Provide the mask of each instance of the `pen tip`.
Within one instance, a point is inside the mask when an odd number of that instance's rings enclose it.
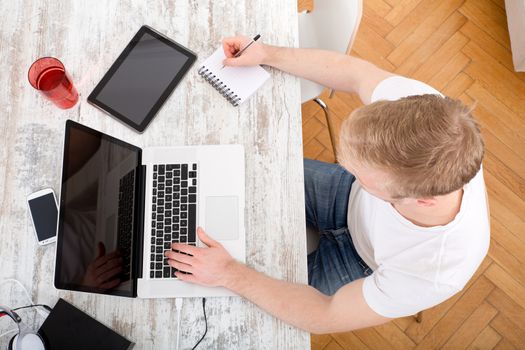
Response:
[[[256,41],[260,38],[260,34],[256,35],[253,39],[255,41]]]

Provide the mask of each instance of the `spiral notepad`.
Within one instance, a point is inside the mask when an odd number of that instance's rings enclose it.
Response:
[[[210,84],[225,98],[234,106],[238,106],[248,99],[260,87],[270,78],[270,74],[260,66],[242,67],[223,67],[223,61],[225,57],[222,47],[214,52],[210,57],[201,64],[198,73]]]

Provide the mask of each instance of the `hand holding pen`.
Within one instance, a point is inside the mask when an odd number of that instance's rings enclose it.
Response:
[[[261,35],[257,35],[252,39],[242,36],[227,38],[223,40],[223,47],[226,58],[223,62],[224,66],[250,66],[263,64],[266,56],[265,45],[257,42]]]

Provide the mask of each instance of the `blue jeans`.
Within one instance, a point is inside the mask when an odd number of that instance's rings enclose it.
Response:
[[[365,277],[372,273],[371,269],[367,266],[357,253],[353,244],[348,228],[347,220],[348,200],[352,184],[355,180],[354,176],[339,165],[304,159],[306,219],[307,224],[320,232],[320,239],[318,249],[308,255],[308,268],[309,284],[328,296],[332,295],[340,288],[351,281]]]

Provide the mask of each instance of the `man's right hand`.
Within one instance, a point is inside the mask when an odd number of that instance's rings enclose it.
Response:
[[[237,36],[235,37],[225,38],[222,43],[226,58],[223,63],[226,66],[251,66],[265,64],[265,61],[268,56],[268,46],[256,41],[240,56],[236,58],[234,56],[251,42],[251,38],[243,36]]]

